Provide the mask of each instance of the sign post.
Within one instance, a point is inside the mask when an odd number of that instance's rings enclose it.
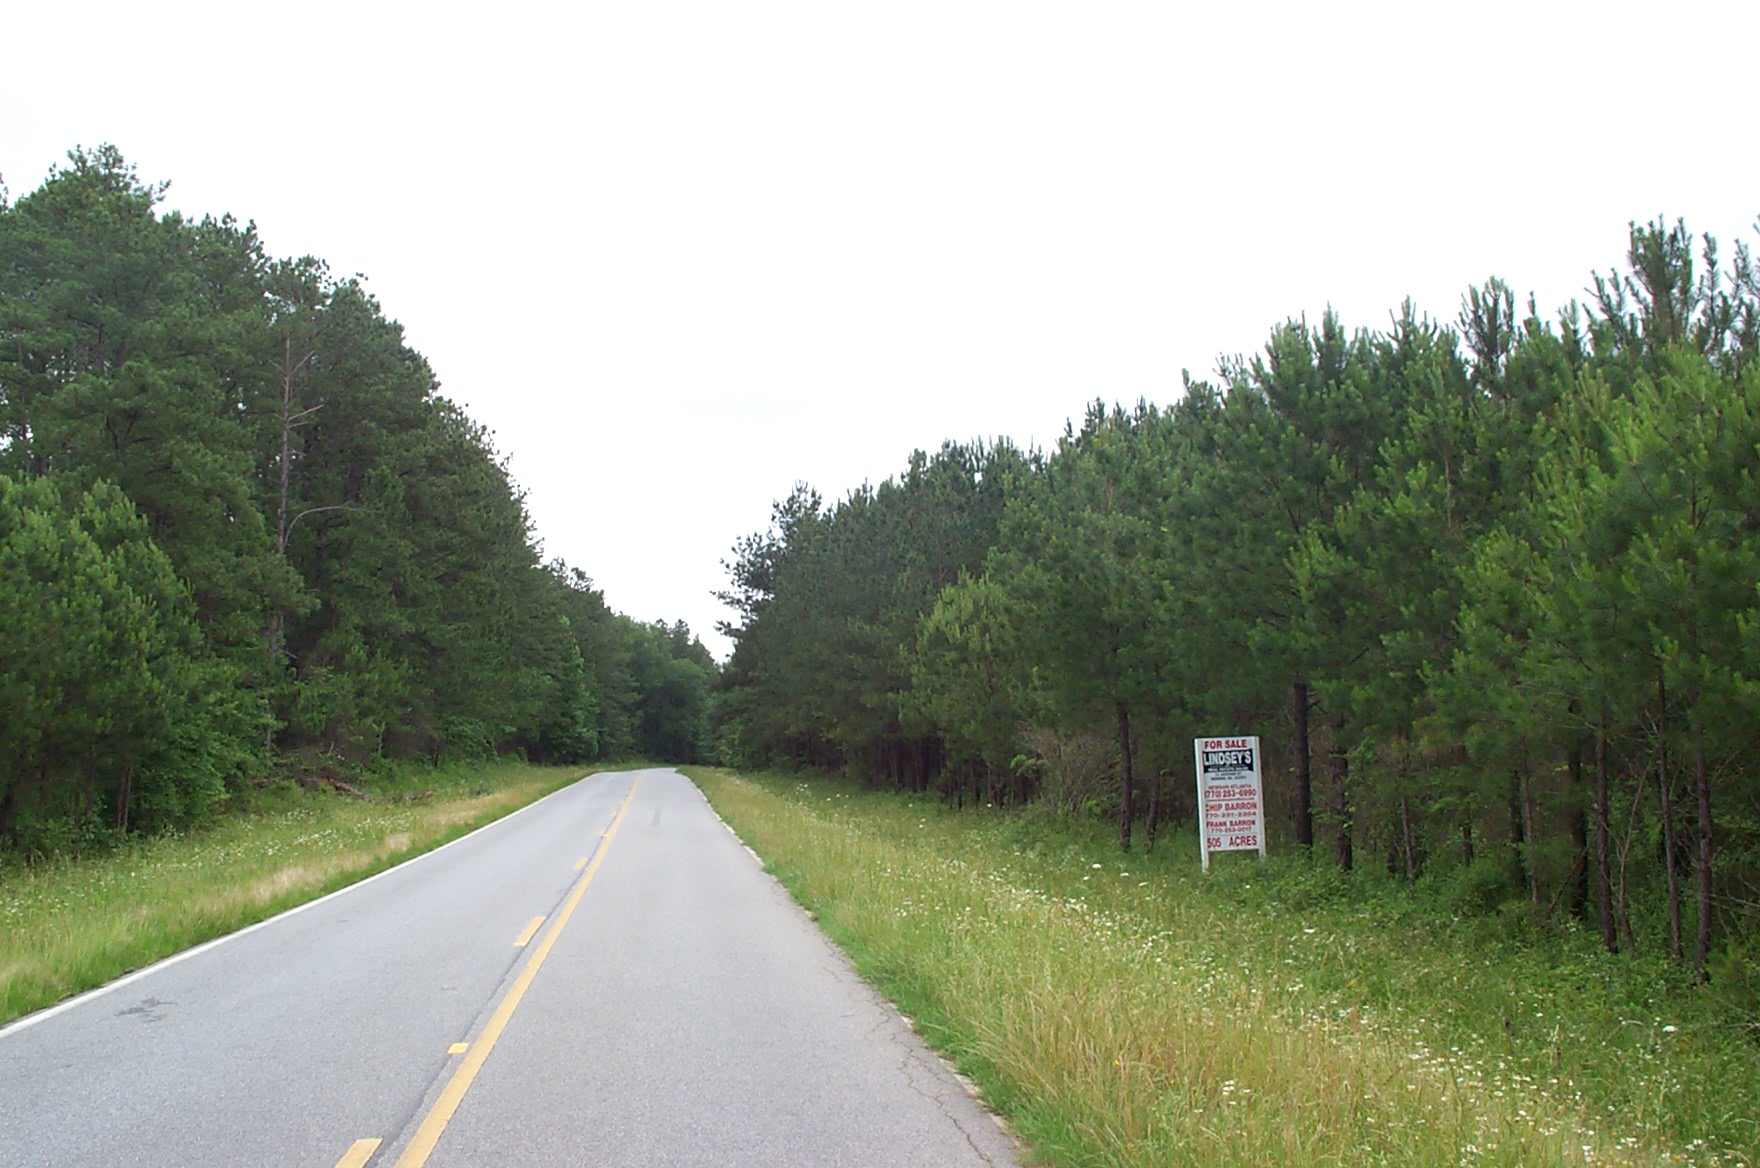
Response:
[[[1212,851],[1257,850],[1262,860],[1266,854],[1260,748],[1258,736],[1199,738],[1194,740],[1203,870],[1208,871]]]

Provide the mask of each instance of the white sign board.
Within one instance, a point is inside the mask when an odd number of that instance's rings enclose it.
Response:
[[[1262,858],[1266,855],[1260,746],[1258,736],[1201,738],[1194,741],[1203,868],[1207,871],[1212,851],[1257,850]]]

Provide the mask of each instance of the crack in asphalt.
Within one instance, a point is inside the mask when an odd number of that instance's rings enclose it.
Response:
[[[790,890],[768,870],[768,865],[710,805],[710,810],[769,879],[774,893],[785,905],[805,918],[822,950],[821,968],[836,981],[851,987],[857,998],[873,1013],[874,1019],[862,1039],[871,1043],[879,1035],[899,1053],[895,1068],[910,1090],[933,1105],[960,1135],[982,1163],[1000,1168],[1018,1165],[1017,1155],[993,1155],[968,1126],[956,1107],[949,1105],[952,1092],[969,1101],[979,1116],[989,1118],[995,1123],[996,1134],[1006,1149],[1018,1149],[1018,1143],[1001,1119],[991,1112],[980,1097],[940,1054],[926,1045],[908,1018],[856,969],[846,953],[823,931],[816,914],[796,900]]]
[[[947,1102],[947,1075],[952,1073],[933,1066],[922,1067],[940,1089],[933,1091],[924,1090],[911,1070],[911,1064],[924,1065],[926,1050],[898,1034],[896,1027],[886,1027],[888,1039],[900,1048],[902,1052],[897,1068],[911,1090],[934,1105],[962,1136],[975,1154],[986,1164],[993,1165],[997,1162],[980,1144]],[[898,1021],[904,1022],[901,1014]]]
[[[820,930],[820,940],[826,951],[826,961],[821,965],[835,980],[852,986],[861,1000],[874,1011],[875,1019],[863,1037],[866,1042],[880,1035],[900,1052],[895,1067],[911,1091],[931,1103],[958,1132],[979,1159],[988,1165],[998,1165],[997,1159],[987,1152],[956,1111],[948,1105],[948,1093],[955,1090],[995,1119],[980,1099],[941,1056],[926,1045],[910,1020],[852,968],[846,955]],[[911,1069],[914,1063],[934,1085],[935,1089],[926,1090]],[[997,1130],[1012,1144],[1012,1138],[998,1121]],[[788,901],[801,911],[807,911],[790,897]]]

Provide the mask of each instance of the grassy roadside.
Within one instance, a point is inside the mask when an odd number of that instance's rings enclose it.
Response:
[[[867,793],[853,785],[687,768],[714,806],[918,1029],[973,1079],[1046,1165],[1310,1165],[1753,1164],[1760,1141],[1760,1050],[1660,966],[1595,956],[1590,938],[1511,941],[1509,921],[1423,916],[1398,893],[1375,894],[1323,870],[1223,856],[1208,880],[1197,872],[1190,838],[1166,841],[1153,857],[1123,855],[1081,827],[1028,817],[953,812],[932,800]]]
[[[311,791],[287,782],[237,795],[216,821],[190,833],[156,836],[88,857],[26,865],[13,861],[0,864],[0,1024],[364,878],[480,827],[595,771],[645,764],[561,768],[501,762],[430,769],[408,768],[364,782],[365,799]]]

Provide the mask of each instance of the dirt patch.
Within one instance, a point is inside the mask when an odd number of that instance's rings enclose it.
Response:
[[[288,865],[267,876],[250,883],[242,890],[226,898],[228,903],[255,906],[271,903],[291,892],[320,886],[337,873],[352,868],[364,866],[371,858],[357,854],[349,853],[319,862],[304,862]]]

